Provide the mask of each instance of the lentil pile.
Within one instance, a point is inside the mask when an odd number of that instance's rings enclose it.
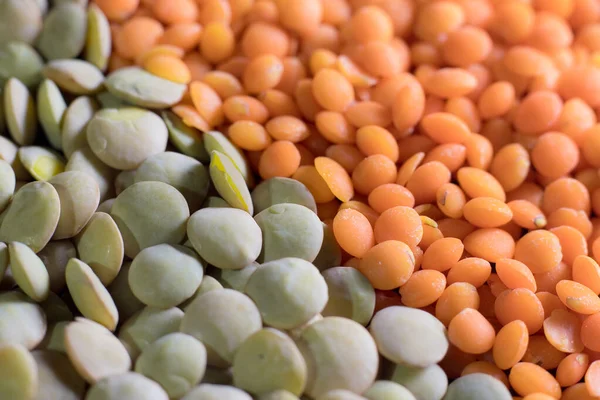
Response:
[[[600,400],[600,1],[594,0],[59,0],[0,0],[0,399],[13,400],[361,400]]]

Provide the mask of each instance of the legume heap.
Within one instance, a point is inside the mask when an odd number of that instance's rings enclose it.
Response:
[[[600,0],[53,0],[0,0],[0,217],[0,400],[250,400],[480,400],[600,400]]]

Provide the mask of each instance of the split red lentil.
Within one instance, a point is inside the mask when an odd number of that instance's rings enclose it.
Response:
[[[247,155],[258,178],[291,177],[305,184],[317,200],[320,217],[330,219],[336,240],[344,251],[343,264],[359,269],[377,290],[377,308],[399,304],[428,309],[447,326],[452,349],[442,364],[451,378],[457,365],[464,365],[457,375],[481,372],[497,377],[525,400],[558,398],[571,399],[600,396],[600,325],[600,129],[597,119],[600,112],[600,7],[595,0],[456,0],[422,1],[348,0],[172,1],[94,0],[110,19],[115,36],[111,70],[137,63],[155,75],[189,85],[189,100],[172,109],[187,124],[201,130],[220,129]],[[536,357],[557,368],[553,375],[530,361]],[[466,357],[483,353],[481,361]]]

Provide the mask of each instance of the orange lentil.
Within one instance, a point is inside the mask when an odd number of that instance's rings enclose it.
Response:
[[[490,140],[483,135],[472,133],[465,142],[466,150],[466,157],[469,166],[486,170],[490,167],[493,159],[493,146]]]
[[[374,41],[386,42],[392,39],[394,32],[393,22],[388,14],[378,6],[365,6],[356,11],[350,20],[350,30],[351,40],[357,43],[365,44]]]
[[[463,167],[458,170],[457,175],[457,179],[460,186],[468,196],[473,198],[478,197],[491,197],[499,200],[503,202],[506,201],[506,195],[504,189],[495,177],[491,174],[483,170],[472,167]]]
[[[222,107],[223,104],[218,94],[208,85],[202,82],[197,81],[190,84],[190,92],[193,103],[199,113],[207,122],[212,127],[222,124],[225,116],[223,112],[224,107]]]
[[[418,152],[409,157],[406,161],[404,161],[398,171],[396,183],[402,185],[406,185],[406,184],[412,176],[417,168],[419,167],[425,156],[425,152]]]
[[[522,359],[526,352],[529,341],[529,337],[527,325],[522,320],[513,320],[502,327],[498,332],[492,350],[493,359],[496,365],[502,369],[510,369]]]
[[[362,258],[369,249],[374,246],[374,236],[372,227],[367,218],[361,213],[353,209],[343,209],[338,212],[334,218],[333,223],[333,229],[336,239],[344,251],[358,258]]]
[[[473,257],[470,257],[460,260],[452,266],[448,272],[447,279],[448,284],[460,282],[470,283],[472,285],[477,288],[481,287],[488,279],[491,273],[491,266],[489,262],[481,258]]]
[[[414,209],[418,212],[420,216],[428,218],[422,222],[429,224],[437,228],[437,224],[436,220],[443,218],[444,216],[437,206],[433,204],[422,204],[414,207]]]
[[[325,152],[330,143],[324,138],[320,135],[318,133],[311,125],[307,125],[309,129],[310,135],[301,143],[304,145],[316,156],[324,155]]]
[[[335,199],[335,197],[327,185],[314,166],[310,165],[308,166],[300,166],[292,176],[292,178],[299,181],[305,185],[309,190],[318,204],[327,203]]]
[[[479,309],[479,295],[476,287],[469,283],[465,282],[457,282],[447,286],[436,302],[435,312],[435,316],[443,323],[447,326],[455,315],[456,316],[461,311],[466,308]]]
[[[558,309],[567,310],[566,306],[565,306],[555,294],[548,292],[539,291],[535,294],[541,302],[544,309],[544,315],[546,318],[551,315],[553,311]]]
[[[223,103],[222,109],[226,118],[232,122],[243,120],[248,120],[263,124],[268,120],[268,111],[262,103],[253,97],[242,95],[235,95],[226,99]]]
[[[515,100],[515,89],[511,83],[504,81],[499,81],[485,88],[478,100],[478,109],[482,119],[488,119],[501,117],[508,113],[514,104]]]
[[[202,26],[200,24],[193,22],[184,22],[182,23],[175,24],[166,28],[163,34],[158,41],[159,44],[165,44],[178,47],[186,51],[190,51],[199,45],[200,40],[202,36],[203,30]]]
[[[411,191],[415,199],[415,204],[431,203],[435,202],[438,189],[443,185],[449,182],[451,178],[451,172],[445,165],[437,161],[433,161],[416,168],[406,183],[406,188]]]
[[[514,46],[505,53],[503,60],[504,65],[511,71],[519,75],[527,77],[535,77],[544,74],[551,66],[551,59],[541,51],[532,47],[526,46]]]
[[[180,58],[167,55],[158,54],[153,56],[152,56],[145,61],[143,66],[145,70],[157,76],[177,83],[188,84],[192,78],[190,69],[187,66]]]
[[[533,275],[526,265],[519,261],[506,258],[496,260],[496,272],[501,281],[510,289],[525,288],[535,293],[537,290],[537,286]]]
[[[573,98],[579,98],[593,108],[600,106],[600,96],[598,91],[599,87],[600,69],[591,66],[576,66],[563,72],[558,83],[557,91],[561,96],[567,100]]]
[[[354,195],[354,189],[352,183],[351,178],[344,168],[333,159],[326,157],[316,157],[314,161],[315,167],[318,172],[336,198],[343,202],[346,202],[352,199]]]
[[[330,67],[337,69],[357,90],[357,98],[359,89],[367,90],[367,96],[370,97],[370,93],[369,88],[377,83],[377,78],[369,74],[349,57],[343,54],[338,56],[337,56]],[[369,99],[360,99],[364,101]]]
[[[455,345],[450,344],[447,352],[445,357],[439,364],[447,375],[449,379],[455,379],[461,376],[461,374],[466,367],[470,364],[476,361],[478,356],[472,354],[468,354],[459,349]]]
[[[458,313],[450,322],[448,328],[448,337],[450,342],[464,352],[472,354],[482,354],[492,349],[495,337],[495,332],[494,328],[490,323],[478,310],[467,308]]]
[[[351,174],[359,163],[365,158],[364,154],[359,151],[354,145],[346,144],[336,144],[328,147],[325,155],[339,163],[347,172]]]
[[[565,358],[567,354],[557,349],[548,341],[542,333],[530,336],[528,347],[521,361],[535,364],[548,371],[557,368],[561,361]]]
[[[239,80],[233,75],[229,73],[221,71],[210,71],[203,76],[201,80],[203,82],[209,86],[224,100],[235,95],[239,95],[243,94],[243,88]]]
[[[197,52],[190,52],[185,55],[182,60],[186,65],[190,71],[191,75],[192,81],[197,81],[202,80],[205,75],[210,71],[211,67],[209,63]]]
[[[534,273],[543,273],[552,270],[562,259],[563,255],[560,240],[554,233],[546,230],[540,229],[528,233],[519,239],[516,244],[514,258],[524,263]]]
[[[447,100],[444,111],[455,115],[465,122],[469,128],[470,131],[475,132],[479,132],[481,128],[481,120],[475,102],[469,98],[464,96],[454,97]]]
[[[316,117],[323,109],[317,102],[312,91],[312,79],[303,78],[298,82],[294,93],[294,97],[297,103],[297,105],[303,117],[309,121],[315,121]]]
[[[332,69],[326,68],[319,71],[314,77],[312,83],[312,92],[317,103],[326,109],[332,111],[342,112],[346,110],[349,105],[354,101],[354,89],[348,80],[342,74]]]
[[[368,203],[376,212],[381,213],[396,206],[414,207],[415,202],[414,197],[410,191],[403,186],[393,183],[388,183],[380,186],[374,189],[368,196]]]
[[[446,278],[444,274],[438,271],[432,270],[420,270],[414,272],[408,280],[400,287],[399,292],[402,298],[402,304],[409,307],[418,308],[425,307],[436,302],[442,294],[446,286]]]
[[[104,13],[108,19],[112,22],[116,22],[121,21],[127,18],[133,14],[140,4],[140,0],[95,0],[94,2]]]
[[[572,264],[572,272],[573,280],[585,286],[598,295],[600,292],[600,267],[596,261],[586,255],[578,255],[574,260]]]
[[[530,94],[525,97],[522,102],[518,105],[514,122],[516,128],[522,133],[536,135],[548,130],[558,119],[562,111],[563,105],[562,101],[558,94],[545,90],[541,90]]]
[[[563,262],[560,262],[554,267],[549,271],[544,273],[536,273],[534,274],[539,291],[547,291],[551,293],[556,294],[556,284],[560,281],[566,279],[572,279],[572,274],[570,266]]]
[[[513,389],[519,394],[523,396],[533,393],[544,393],[558,399],[561,394],[561,390],[560,386],[554,377],[547,371],[535,364],[526,362],[520,362],[513,366],[509,374],[509,381]]]
[[[444,0],[438,2],[428,3],[419,10],[415,21],[413,30],[416,36],[420,39],[432,42],[439,42],[446,38],[447,34],[457,29],[463,25],[465,21],[465,13],[461,7],[453,2]]]
[[[447,216],[451,218],[461,218],[463,215],[463,209],[466,202],[466,196],[460,187],[452,183],[445,183],[439,187],[436,193],[436,198],[437,204],[441,211]]]
[[[509,290],[509,288],[504,284],[500,278],[497,273],[492,273],[489,278],[487,282],[488,287],[490,287],[492,294],[496,297],[497,297],[503,292]]]
[[[512,220],[518,225],[523,228],[532,230],[538,228],[543,228],[547,225],[547,221],[543,213],[540,209],[530,202],[525,200],[514,200],[507,203],[512,212]]]
[[[512,258],[515,251],[515,241],[511,235],[502,229],[495,228],[477,229],[467,236],[463,241],[466,251],[473,256],[482,258],[487,261],[491,262],[495,262],[499,259],[504,258]]]
[[[386,210],[379,216],[374,226],[375,238],[378,244],[390,240],[396,240],[406,243],[409,247],[413,247],[419,244],[423,236],[423,226],[420,218],[416,211],[410,207],[400,206],[396,206]]]
[[[361,273],[367,277],[375,289],[388,290],[394,289],[400,287],[406,283],[413,273],[415,260],[412,252],[408,246],[402,242],[394,240],[390,240],[378,244],[367,250],[359,263],[358,268]]]
[[[594,400],[597,398],[590,395],[586,386],[584,382],[578,383],[566,389],[563,393],[561,400]]]
[[[269,111],[270,116],[274,117],[281,116],[291,116],[300,118],[301,116],[300,112],[292,97],[284,92],[274,89],[269,89],[258,94],[257,97]]]
[[[544,190],[541,208],[546,214],[550,214],[554,211],[560,208],[570,208],[576,210],[580,210],[589,213],[591,206],[589,193],[584,185],[580,182],[572,178],[564,177],[556,180],[549,184]]]
[[[147,17],[134,17],[123,24],[114,39],[114,45],[116,53],[125,59],[134,60],[142,54],[151,49],[158,41],[163,34],[164,30],[163,26],[157,20]]]
[[[469,234],[473,232],[476,228],[471,224],[463,219],[442,218],[437,220],[438,228],[444,237],[454,237],[458,239],[463,240]]]
[[[266,54],[271,54],[281,58],[285,57],[288,53],[290,44],[290,40],[286,32],[277,26],[262,22],[256,22],[249,25],[245,31],[241,39],[241,49],[244,55],[251,58]]]
[[[273,118],[266,123],[265,128],[271,137],[276,140],[286,140],[297,143],[307,139],[310,134],[308,127],[301,119],[290,116],[279,116],[274,118]]]
[[[381,154],[387,157],[395,163],[398,159],[399,156],[398,145],[395,139],[389,131],[384,128],[374,125],[370,125],[359,128],[356,132],[356,145],[359,150],[367,156],[378,154]]]
[[[532,151],[531,158],[533,165],[539,173],[549,178],[558,178],[568,174],[574,170],[579,160],[579,151],[575,142],[566,135],[559,132],[548,132],[539,137]]]
[[[252,151],[260,151],[266,149],[272,142],[272,140],[263,126],[253,121],[242,120],[234,123],[229,127],[228,134],[232,142],[242,149]]]
[[[585,132],[596,124],[597,120],[596,116],[592,108],[585,102],[581,99],[576,97],[570,99],[565,102],[561,115],[555,125],[555,129],[569,136],[577,145],[581,146],[586,136]]]
[[[584,211],[567,208],[559,208],[550,214],[547,218],[548,222],[546,227],[549,229],[565,225],[574,227],[582,233],[586,239],[590,239],[592,232],[592,223]]]
[[[475,89],[477,85],[477,80],[474,75],[464,69],[456,68],[441,68],[433,73],[425,82],[425,91],[430,94],[444,98],[448,98],[467,95]]]
[[[545,337],[556,349],[566,353],[574,353],[583,351],[584,345],[580,338],[581,320],[577,315],[569,311],[561,309],[553,310],[551,315],[545,319],[543,326]]]
[[[584,377],[589,365],[589,356],[585,353],[578,352],[570,354],[561,361],[556,370],[556,378],[560,385],[564,387],[569,387],[576,384]]]
[[[484,136],[490,140],[495,151],[497,151],[504,146],[510,144],[512,141],[513,130],[509,122],[502,118],[495,118],[483,123],[481,132],[483,136]]]
[[[506,203],[491,197],[478,197],[468,201],[464,206],[463,210],[465,219],[472,224],[480,228],[494,228],[499,227],[509,222],[513,217],[511,209]]]
[[[392,114],[392,120],[395,128],[400,132],[404,132],[413,128],[420,120],[425,110],[425,94],[423,88],[419,82],[414,78],[411,80],[407,80],[405,85],[398,89],[397,95],[393,98],[391,106]]]
[[[495,33],[507,42],[512,43],[517,43],[527,38],[533,32],[535,17],[535,13],[530,4],[514,0],[510,0],[497,5],[493,21],[492,27]]]
[[[350,200],[352,201],[345,202],[340,205],[340,210],[348,208],[358,211],[366,217],[370,224],[374,227],[376,222],[380,215],[368,205],[360,201],[356,200]]]
[[[153,14],[162,22],[166,24],[172,24],[186,22],[195,22],[198,18],[198,6],[194,0],[154,0],[152,8]]]
[[[352,144],[356,142],[356,137],[357,131],[341,113],[332,111],[323,111],[316,114],[315,119],[315,123],[319,133],[329,141],[336,144]]]
[[[368,195],[372,190],[381,185],[388,183],[392,183],[396,180],[397,172],[394,162],[384,155],[375,154],[367,157],[358,164],[352,173],[352,180],[356,191],[361,194]]]
[[[492,40],[487,32],[481,28],[466,26],[449,33],[447,39],[442,45],[442,55],[447,63],[452,66],[459,67],[465,67],[482,61],[486,59],[492,49]]]
[[[590,364],[586,373],[585,374],[585,384],[589,394],[596,397],[600,396],[600,361],[596,360]]]
[[[258,171],[261,177],[265,179],[278,176],[283,177],[291,177],[300,165],[300,155],[298,150],[291,141],[275,141],[265,149],[260,158]]]
[[[530,335],[536,333],[542,328],[544,317],[544,310],[540,301],[533,292],[525,288],[515,288],[517,289],[507,290],[499,294],[496,299],[494,307],[496,316],[501,324],[505,325],[514,320],[522,320],[527,326]]]
[[[283,65],[281,61],[277,56],[270,54],[265,54],[253,58],[245,68],[243,76],[243,82],[245,90],[249,93],[258,93],[276,87],[280,81],[283,74]]]
[[[422,265],[422,269],[430,269],[444,272],[451,269],[460,259],[464,250],[464,245],[459,239],[453,238],[440,238],[440,239],[432,243],[424,253]]]
[[[380,103],[373,101],[364,101],[360,102],[357,102],[349,106],[344,115],[351,124],[359,128],[371,125],[386,127],[390,125],[391,121],[391,114],[390,110]]]
[[[569,226],[560,226],[549,230],[558,237],[561,247],[563,255],[563,261],[570,265],[572,265],[575,259],[579,256],[588,254],[588,247],[586,239],[581,232],[574,228]]]
[[[588,315],[600,312],[600,298],[589,288],[577,282],[569,280],[562,280],[556,284],[557,294],[563,303],[570,309],[578,313]]]
[[[452,173],[462,167],[466,159],[466,155],[467,151],[466,146],[454,143],[445,143],[437,146],[428,153],[422,162],[425,164],[432,161],[438,161],[445,165],[449,170]]]
[[[583,321],[581,329],[581,337],[584,344],[587,348],[593,351],[600,351],[600,337],[598,334],[600,331],[600,313],[594,313],[594,314],[587,316]]]
[[[193,127],[203,132],[209,131],[210,127],[206,120],[204,119],[194,107],[186,104],[180,104],[173,107],[172,110],[176,115],[180,117],[187,126]]]

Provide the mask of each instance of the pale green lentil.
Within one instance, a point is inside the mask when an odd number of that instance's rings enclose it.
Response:
[[[327,303],[322,312],[323,316],[339,316],[349,318],[365,326],[369,323],[373,315],[375,306],[375,291],[368,279],[357,270],[349,267],[335,267],[323,271],[322,274],[328,287],[329,298]]]
[[[37,94],[37,110],[39,121],[42,126],[47,138],[52,146],[56,149],[62,150],[62,134],[61,129],[62,119],[67,107],[67,105],[57,85],[51,80],[45,79],[39,86]]]

